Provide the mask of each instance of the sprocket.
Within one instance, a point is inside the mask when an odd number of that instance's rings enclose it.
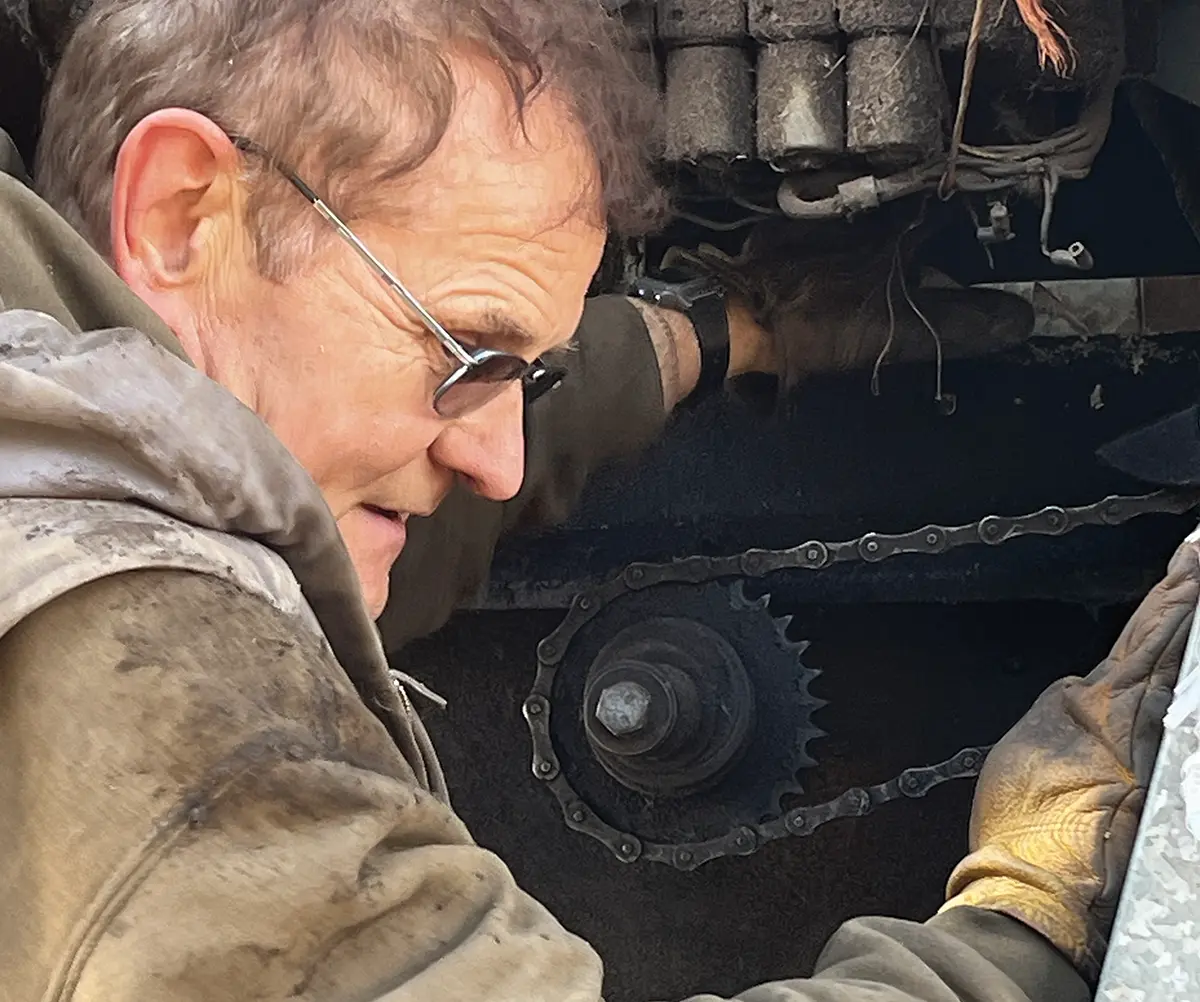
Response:
[[[809,685],[820,673],[800,661],[808,643],[788,639],[789,618],[772,619],[768,596],[748,600],[740,581],[734,584],[666,585],[624,595],[606,607],[573,638],[556,673],[551,693],[551,736],[564,775],[584,803],[607,823],[649,842],[699,842],[780,814],[783,795],[803,793],[797,773],[816,764],[808,745],[825,734],[812,722],[812,714],[826,703],[809,692]]]

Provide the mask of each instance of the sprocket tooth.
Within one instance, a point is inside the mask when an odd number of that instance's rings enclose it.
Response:
[[[799,644],[788,639],[787,632],[794,618],[792,615],[787,615],[774,620],[776,632],[781,642],[789,646],[794,650]],[[806,642],[801,650],[808,648]]]
[[[806,750],[799,753],[795,761],[797,765],[797,769],[804,769],[813,768],[818,764],[816,759]]]
[[[765,593],[757,599],[749,599],[745,594],[745,579],[738,579],[730,587],[730,603],[735,610],[749,612],[767,609],[770,599],[769,593]]]
[[[821,676],[824,673],[819,669],[810,668],[806,666],[802,666],[796,675],[797,681],[805,688]]]

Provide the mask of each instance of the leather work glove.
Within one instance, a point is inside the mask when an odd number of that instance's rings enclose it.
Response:
[[[1188,540],[1174,553],[1165,578],[1147,595],[1125,627],[1108,657],[1086,678],[1067,678],[1054,683],[990,753],[978,782],[970,826],[970,852],[949,879],[947,909],[964,904],[1001,912],[1039,931],[1063,952],[1093,986],[1098,978],[1161,738],[1163,717],[1171,701],[1200,590],[1200,543]]]
[[[940,338],[943,360],[961,359],[1001,351],[1027,340],[1033,329],[1032,305],[1017,296],[993,289],[920,288],[908,262],[920,242],[904,221],[880,212],[852,223],[802,224],[774,219],[756,226],[736,258],[706,244],[695,250],[672,248],[664,259],[664,266],[680,265],[718,276],[730,294],[746,302],[754,319],[769,333],[782,387],[789,388],[810,375],[872,368],[882,353],[886,363],[935,361]],[[889,316],[889,275],[892,312]],[[927,327],[917,310],[930,322]]]

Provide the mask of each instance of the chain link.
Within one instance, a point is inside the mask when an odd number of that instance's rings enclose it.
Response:
[[[1184,514],[1200,505],[1200,489],[1166,489],[1143,495],[1112,495],[1090,505],[1071,507],[1049,506],[1020,517],[990,515],[970,524],[948,527],[932,524],[903,534],[869,532],[852,540],[836,542],[813,540],[782,549],[751,548],[739,554],[720,557],[693,556],[662,563],[635,562],[600,587],[576,595],[561,624],[538,645],[538,664],[534,685],[522,708],[532,739],[532,770],[536,779],[546,783],[562,809],[567,826],[601,841],[623,862],[646,860],[688,871],[719,857],[751,855],[768,842],[787,837],[807,836],[833,820],[866,816],[883,803],[924,796],[934,787],[953,779],[977,776],[991,746],[969,747],[934,765],[910,768],[891,779],[873,786],[852,788],[823,803],[792,808],[780,817],[760,823],[735,827],[722,835],[705,841],[672,843],[646,841],[609,825],[586,804],[564,775],[551,738],[551,695],[555,675],[576,633],[608,604],[626,594],[666,583],[702,584],[722,578],[757,578],[781,570],[821,570],[842,562],[878,562],[900,554],[940,555],[966,545],[1000,545],[1028,535],[1059,536],[1084,526],[1115,526],[1147,513]]]

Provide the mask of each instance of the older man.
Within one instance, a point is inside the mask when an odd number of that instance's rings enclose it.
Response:
[[[0,998],[102,1000],[598,1000],[600,960],[517,888],[500,860],[476,846],[449,808],[435,754],[405,695],[390,684],[371,615],[381,609],[409,515],[432,512],[457,478],[485,497],[504,499],[520,485],[523,390],[543,377],[536,359],[572,338],[609,223],[638,225],[655,196],[636,146],[639,97],[592,0],[443,0],[437,3],[367,0],[103,0],[68,47],[50,100],[40,161],[45,201],[12,176],[0,179],[0,550],[0,840],[6,901],[0,906]],[[813,978],[750,988],[742,1000],[1083,1000],[1097,971],[1197,588],[1197,552],[1188,545],[1096,674],[1054,687],[996,751],[979,785],[971,854],[955,873],[947,909],[925,924],[863,919],[838,931]],[[688,325],[662,318],[660,361],[687,353]],[[683,362],[662,380],[686,393]],[[705,353],[691,346],[693,377]]]

